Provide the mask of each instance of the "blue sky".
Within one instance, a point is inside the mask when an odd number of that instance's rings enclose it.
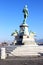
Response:
[[[35,31],[37,35],[37,38],[43,38],[43,0],[0,0],[0,41],[12,40],[15,38],[11,36],[11,33],[15,31],[16,28],[19,32],[19,26],[22,22],[23,20],[23,15],[22,11],[25,5],[28,5],[29,15],[27,21],[28,26],[29,24],[29,32],[31,29],[34,33]]]

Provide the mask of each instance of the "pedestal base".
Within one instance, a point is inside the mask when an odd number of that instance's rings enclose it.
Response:
[[[39,49],[37,45],[20,45],[16,47],[15,50],[12,51],[11,54],[8,55],[19,56],[37,56],[41,55],[37,53],[39,53]]]

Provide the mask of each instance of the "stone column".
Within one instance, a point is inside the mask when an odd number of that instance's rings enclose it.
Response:
[[[5,48],[1,48],[1,59],[6,59],[6,52]]]

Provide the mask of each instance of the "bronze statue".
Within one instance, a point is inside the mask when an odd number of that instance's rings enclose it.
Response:
[[[28,16],[28,9],[26,4],[23,10],[24,16],[23,24],[24,23],[25,25],[26,21],[26,20]]]

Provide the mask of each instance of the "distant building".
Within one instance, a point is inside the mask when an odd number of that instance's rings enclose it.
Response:
[[[2,42],[0,45],[0,47],[4,46],[8,46],[8,43],[6,42]]]

